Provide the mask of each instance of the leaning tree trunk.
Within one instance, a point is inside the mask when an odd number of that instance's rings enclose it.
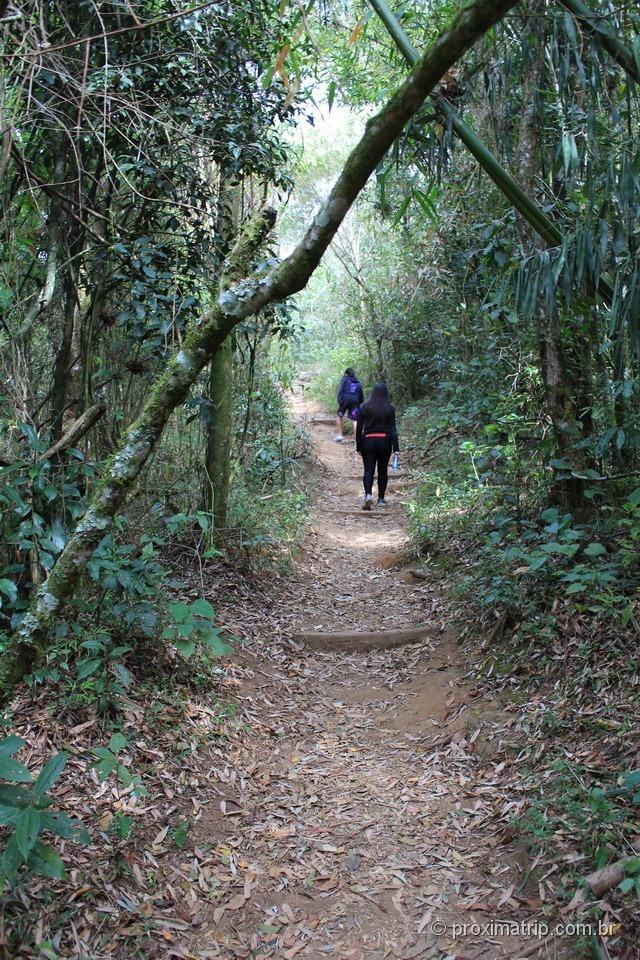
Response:
[[[439,80],[482,35],[516,4],[517,0],[478,0],[460,11],[449,28],[441,33],[397,92],[376,116],[369,120],[360,141],[349,156],[336,183],[302,239],[289,257],[270,271],[250,275],[254,254],[275,222],[275,212],[267,207],[248,223],[227,262],[224,282],[215,307],[189,332],[181,348],[157,380],[138,420],[125,432],[120,449],[111,460],[85,514],[74,531],[15,634],[12,645],[4,652],[0,669],[0,693],[5,699],[15,683],[31,668],[43,648],[46,632],[73,594],[89,557],[112,525],[115,516],[130,495],[173,410],[186,399],[188,392],[207,362],[237,324],[272,302],[281,301],[304,288],[363,186],[403,128],[418,111]]]

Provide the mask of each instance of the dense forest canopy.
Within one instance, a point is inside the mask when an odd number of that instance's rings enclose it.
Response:
[[[587,761],[581,770],[592,821],[575,845],[598,868],[637,842],[637,726],[638,544],[640,540],[640,14],[633,4],[602,0],[474,0],[468,4],[443,0],[295,0],[185,4],[173,0],[0,2],[0,689],[8,733],[0,749],[0,823],[5,834],[0,876],[18,919],[21,892],[37,872],[62,879],[59,839],[86,839],[83,827],[63,813],[47,826],[27,767],[12,758],[25,743],[12,732],[25,693],[61,712],[69,729],[97,716],[111,746],[101,758],[115,775],[123,704],[169,688],[214,690],[229,638],[215,618],[231,576],[255,582],[294,570],[313,502],[312,438],[292,408],[292,386],[333,417],[337,383],[346,367],[355,367],[363,384],[386,383],[396,406],[403,452],[417,480],[406,503],[412,550],[489,646],[474,646],[486,674],[511,689],[533,683],[554,736],[577,730],[593,704],[605,703],[618,740],[607,745],[610,782],[601,787]],[[550,809],[567,784],[550,761],[535,783],[561,781],[535,809]],[[620,912],[639,889],[637,862],[620,879]],[[597,956],[635,957],[632,928]],[[63,773],[65,759],[57,752],[41,785],[43,796]],[[612,809],[603,789],[623,799]]]

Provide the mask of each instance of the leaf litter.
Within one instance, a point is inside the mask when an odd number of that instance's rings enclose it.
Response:
[[[346,486],[357,467],[347,444],[336,447],[315,427],[315,451],[325,469],[316,511],[294,571],[258,583],[218,567],[207,588],[221,623],[244,642],[220,669],[215,698],[171,692],[152,703],[132,700],[125,705],[122,732],[129,744],[122,763],[141,779],[125,787],[112,776],[100,782],[90,751],[107,739],[96,717],[69,728],[64,717],[52,716],[44,695],[25,690],[14,703],[16,730],[29,743],[28,763],[36,768],[57,748],[69,750],[69,764],[54,792],[57,806],[83,819],[96,840],[90,848],[62,843],[68,875],[63,882],[35,879],[6,900],[0,942],[4,957],[159,958],[385,958],[488,958],[531,956],[532,937],[477,932],[489,921],[534,923],[558,914],[558,885],[572,853],[565,862],[528,861],[515,841],[513,822],[526,810],[531,761],[545,745],[533,738],[520,750],[536,700],[515,709],[498,705],[495,682],[473,680],[468,655],[452,635],[461,611],[443,600],[436,581],[407,579],[403,565],[408,547],[401,506],[392,501],[385,527],[359,522],[345,512]],[[301,629],[394,629],[427,623],[442,627],[441,635],[400,648],[362,653],[310,653],[290,638]],[[545,956],[568,956],[558,938],[539,943]],[[362,575],[352,567],[354,549],[359,553]],[[352,506],[360,497],[353,481]]]

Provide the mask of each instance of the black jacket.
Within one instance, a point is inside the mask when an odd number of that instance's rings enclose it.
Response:
[[[356,437],[356,450],[361,451],[362,441],[367,433],[386,433],[389,437],[394,451],[399,451],[399,444],[396,423],[396,416],[395,409],[391,404],[385,414],[379,415],[368,409],[368,404],[364,403],[361,407],[357,422]]]

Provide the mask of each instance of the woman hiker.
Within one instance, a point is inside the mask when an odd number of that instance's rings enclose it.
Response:
[[[386,506],[385,495],[388,477],[388,466],[392,451],[398,452],[399,448],[395,409],[390,401],[387,386],[381,383],[375,385],[368,400],[361,406],[357,422],[356,441],[356,450],[361,453],[364,465],[364,474],[363,479],[365,495],[363,505],[363,510],[371,510],[373,498],[372,492],[374,473],[377,465],[378,485],[378,506]]]
[[[345,371],[339,385],[337,397],[338,405],[336,420],[336,427],[337,431],[335,439],[339,444],[343,439],[343,418],[346,413],[355,424],[357,420],[360,405],[364,398],[362,387],[353,369],[349,367]]]

